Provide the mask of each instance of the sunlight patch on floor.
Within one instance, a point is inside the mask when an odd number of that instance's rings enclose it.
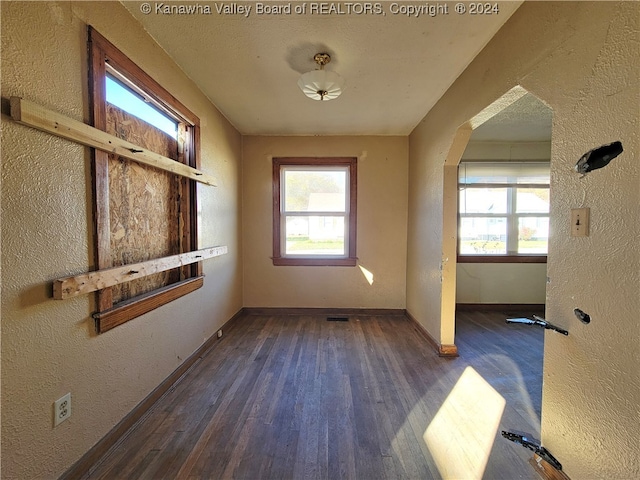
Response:
[[[482,479],[487,463],[506,403],[505,399],[469,365],[463,373],[423,435],[424,440],[434,459],[440,473],[444,479]]]

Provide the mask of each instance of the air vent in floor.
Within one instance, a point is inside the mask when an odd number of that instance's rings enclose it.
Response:
[[[348,317],[327,317],[327,321],[342,322],[346,322],[349,320]]]

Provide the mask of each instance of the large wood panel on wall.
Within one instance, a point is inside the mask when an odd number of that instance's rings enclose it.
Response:
[[[112,266],[120,266],[176,254],[181,252],[180,220],[178,208],[182,181],[179,177],[110,153],[108,162],[110,230]],[[106,132],[173,159],[178,160],[178,144],[176,140],[157,128],[108,103],[106,113],[107,122]],[[151,291],[180,280],[180,269],[173,269],[114,286],[112,291],[114,304]]]
[[[197,198],[195,183],[205,173],[199,171],[199,118],[92,27],[88,27],[90,60],[90,90],[93,126],[124,145],[124,149],[96,149],[93,164],[96,261],[99,271],[125,265],[143,265],[148,261],[158,260],[197,250],[197,224],[196,220]],[[185,288],[184,281],[201,275],[201,261],[156,273],[144,279],[134,268],[130,273],[135,276],[131,281],[114,283],[98,291],[97,331],[102,332],[106,317],[118,315],[118,325],[190,292],[192,288]],[[178,131],[177,140],[123,110],[129,108],[107,103],[106,81],[108,77],[140,96],[174,121]],[[142,166],[133,163],[129,152],[145,154],[149,161]]]

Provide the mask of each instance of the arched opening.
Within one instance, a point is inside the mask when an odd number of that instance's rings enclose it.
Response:
[[[460,215],[458,206],[459,196],[459,182],[458,167],[461,161],[472,162],[477,165],[485,163],[509,165],[550,162],[551,126],[552,112],[550,108],[522,87],[516,86],[458,129],[444,165],[443,232],[442,263],[442,292],[441,309],[443,346],[454,345],[456,304],[489,305],[521,304],[530,305],[544,303],[544,262],[536,261],[524,255],[519,258],[503,258],[509,253],[526,253],[527,245],[521,245],[520,252],[507,251],[506,243],[500,253],[488,253],[480,249],[476,258],[465,264],[474,266],[465,270],[459,264]],[[475,283],[459,276],[474,276]],[[478,237],[486,237],[487,232],[479,232]],[[538,234],[544,236],[545,232],[541,230]],[[486,264],[495,266],[487,269]],[[517,237],[511,243],[517,243]]]

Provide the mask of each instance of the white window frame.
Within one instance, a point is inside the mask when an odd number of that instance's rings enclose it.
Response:
[[[465,181],[464,167],[470,165],[485,167],[489,170],[493,167],[498,168],[513,168],[515,172],[520,167],[524,168],[535,165],[540,166],[547,166],[548,162],[464,162],[459,165],[458,189],[480,189],[484,188],[507,189],[507,211],[503,213],[462,213],[461,205],[458,205],[458,231],[462,232],[462,218],[505,218],[507,223],[506,234],[506,253],[502,254],[478,253],[460,253],[461,234],[458,235],[458,262],[462,263],[471,262],[492,262],[515,263],[527,262],[534,263],[546,263],[547,254],[518,253],[519,218],[549,218],[549,213],[536,212],[532,213],[517,213],[517,190],[530,188],[543,189],[550,189],[549,182],[536,181],[528,183],[521,183],[517,174],[508,177],[503,181],[491,181],[485,182]]]

